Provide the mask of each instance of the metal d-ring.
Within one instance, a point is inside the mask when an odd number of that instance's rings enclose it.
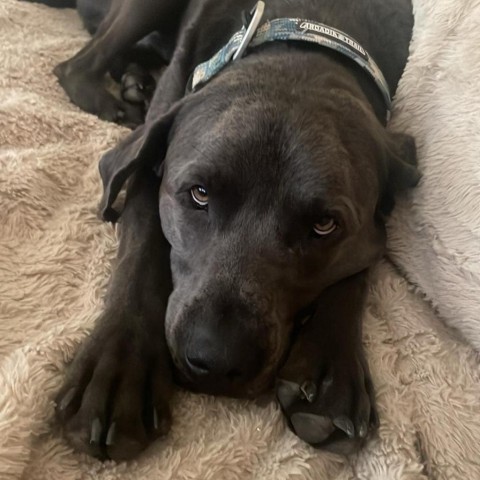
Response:
[[[257,29],[263,16],[265,5],[264,1],[258,1],[254,7],[251,12],[252,17],[247,29],[238,48],[233,56],[232,60],[234,61],[241,58],[245,52]]]

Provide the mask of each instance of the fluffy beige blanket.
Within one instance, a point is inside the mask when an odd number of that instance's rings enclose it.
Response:
[[[478,0],[416,0],[416,28],[410,61],[397,98],[393,124],[418,136],[421,169],[442,178],[434,160],[439,156],[453,166],[444,182],[425,184],[398,211],[391,228],[392,254],[419,287],[413,288],[387,260],[377,267],[365,318],[365,341],[378,397],[381,425],[379,434],[360,454],[347,459],[311,449],[289,432],[274,401],[264,407],[254,403],[178,393],[175,401],[173,430],[166,440],[157,442],[134,462],[119,464],[101,462],[72,452],[62,439],[53,422],[53,397],[61,383],[66,365],[102,308],[102,299],[116,245],[113,228],[96,220],[96,208],[100,193],[97,165],[98,157],[127,132],[81,111],[70,103],[51,72],[53,66],[79,49],[88,37],[75,13],[9,0],[0,1],[0,478],[33,480],[114,479],[228,479],[368,479],[417,479],[480,480],[480,362],[473,348],[445,325],[419,292],[420,287],[445,319],[458,326],[474,345],[480,336],[478,301],[473,293],[479,271],[469,266],[479,238],[478,189],[480,167],[478,162],[479,142],[480,5]],[[442,217],[451,250],[444,251],[419,226],[426,217],[436,227],[435,216],[451,197],[443,189],[446,182],[460,200],[456,217]],[[465,296],[443,289],[447,303],[442,303],[442,282],[448,275],[450,263],[470,292]],[[470,232],[461,237],[463,257],[454,249],[455,231]],[[467,208],[461,201],[471,199],[473,184],[477,195],[476,207]],[[454,184],[455,171],[462,172],[464,185]],[[433,205],[425,194],[434,190]],[[439,255],[426,253],[434,245]],[[434,268],[439,256],[442,268]],[[408,224],[408,236],[402,229]]]

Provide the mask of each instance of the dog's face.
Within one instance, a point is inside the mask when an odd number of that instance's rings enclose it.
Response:
[[[171,246],[171,264],[174,288],[169,300],[166,322],[166,337],[180,379],[192,388],[211,393],[239,396],[252,396],[269,386],[278,367],[288,350],[293,331],[313,307],[320,292],[328,285],[368,267],[382,255],[385,241],[382,217],[391,207],[391,199],[395,191],[415,183],[417,172],[402,159],[408,137],[388,135],[366,107],[352,98],[340,102],[327,98],[312,105],[303,103],[296,106],[268,94],[244,95],[206,95],[203,100],[184,107],[177,115],[170,136],[159,200],[162,229]]]
[[[163,161],[159,205],[162,228],[171,248],[172,293],[169,300],[165,324],[166,337],[180,381],[199,391],[236,396],[253,396],[268,387],[288,351],[294,331],[314,308],[320,293],[328,286],[369,267],[382,255],[385,243],[384,218],[392,209],[395,193],[417,184],[419,175],[415,167],[415,148],[412,138],[405,135],[388,133],[375,117],[362,93],[354,83],[328,74],[322,87],[313,75],[291,88],[296,79],[285,79],[283,93],[268,75],[248,73],[244,68],[222,74],[196,94],[187,96],[166,114],[158,116],[153,112],[151,118],[120,145],[103,157],[100,167],[105,189],[102,204],[103,219],[115,219],[111,206],[126,178],[138,167]]]

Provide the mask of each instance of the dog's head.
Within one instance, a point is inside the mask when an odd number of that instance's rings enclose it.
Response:
[[[406,135],[389,133],[378,121],[359,93],[325,86],[326,91],[314,101],[302,99],[302,92],[282,96],[258,82],[247,87],[238,80],[211,85],[177,105],[152,125],[146,125],[133,133],[129,141],[102,160],[102,175],[106,186],[104,205],[106,213],[127,176],[141,163],[163,161],[159,205],[162,228],[171,248],[171,265],[174,289],[170,297],[165,327],[168,344],[180,377],[194,389],[230,395],[254,395],[269,385],[289,346],[292,333],[314,307],[316,299],[324,288],[371,265],[383,254],[385,242],[384,218],[391,210],[395,193],[416,184],[419,177],[415,165],[415,149],[412,139]]]

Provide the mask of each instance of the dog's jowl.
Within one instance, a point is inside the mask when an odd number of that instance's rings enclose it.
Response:
[[[253,5],[250,0],[77,0],[77,8],[93,38],[83,50],[54,69],[70,100],[91,114],[132,127],[133,131],[99,162],[104,191],[100,207],[102,219],[119,223],[120,246],[103,313],[77,355],[58,397],[57,413],[67,438],[75,448],[102,458],[129,459],[170,429],[170,402],[174,383],[194,391],[250,398],[273,388],[290,429],[309,444],[345,454],[358,449],[378,425],[374,391],[362,345],[362,310],[367,290],[369,268],[385,253],[385,220],[393,207],[395,196],[418,182],[413,138],[384,129],[396,88],[406,63],[413,22],[410,0],[268,0]],[[107,73],[121,84],[121,95],[115,96],[104,87]],[[128,192],[122,209],[112,206],[124,185]]]

